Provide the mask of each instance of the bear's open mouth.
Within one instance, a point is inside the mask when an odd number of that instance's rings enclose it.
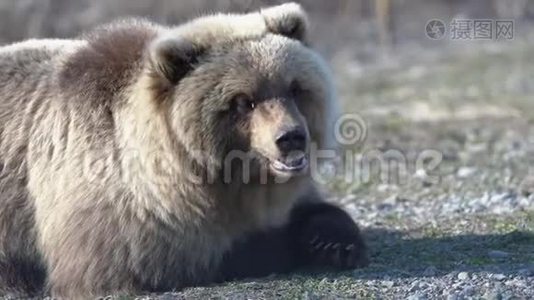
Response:
[[[271,163],[272,168],[278,172],[287,173],[297,173],[302,171],[306,169],[308,165],[308,160],[305,154],[303,153],[294,156],[288,157],[284,159],[273,160]]]

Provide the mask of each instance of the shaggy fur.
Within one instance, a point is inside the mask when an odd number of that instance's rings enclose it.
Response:
[[[344,212],[319,200],[308,174],[282,177],[268,169],[269,162],[284,155],[275,147],[276,133],[293,125],[304,128],[308,139],[325,148],[331,141],[327,134],[332,122],[335,100],[330,77],[321,59],[305,45],[306,17],[297,4],[287,4],[250,14],[207,16],[173,28],[137,20],[120,22],[100,28],[76,40],[27,41],[0,49],[0,290],[4,295],[38,295],[44,292],[60,297],[75,298],[109,294],[170,290],[214,281],[293,270],[297,266],[321,261],[326,265],[353,267],[365,264],[365,249],[356,226]],[[280,261],[280,265],[254,267],[239,262],[242,253],[261,261]],[[249,169],[226,158],[237,152],[251,157]],[[254,109],[243,113],[242,103],[235,101],[244,97],[255,100]],[[266,251],[277,245],[280,251]]]

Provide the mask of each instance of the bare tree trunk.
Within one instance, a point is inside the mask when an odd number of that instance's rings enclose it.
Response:
[[[382,49],[389,49],[392,45],[393,41],[392,36],[392,24],[391,20],[392,12],[392,2],[389,0],[375,0],[375,19],[377,23],[378,27],[379,37],[379,43]]]

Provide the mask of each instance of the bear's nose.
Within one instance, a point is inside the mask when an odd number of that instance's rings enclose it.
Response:
[[[292,151],[304,151],[306,146],[306,134],[303,128],[299,126],[291,129],[282,131],[276,139],[276,144],[279,149],[282,153],[286,154]]]

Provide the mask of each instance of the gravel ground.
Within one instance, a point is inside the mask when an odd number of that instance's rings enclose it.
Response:
[[[218,298],[245,299],[295,298],[308,299],[366,298],[373,299],[534,299],[534,168],[534,103],[532,96],[534,89],[534,65],[528,63],[534,60],[534,43],[517,41],[509,44],[486,45],[426,61],[394,61],[393,66],[379,67],[361,72],[349,64],[338,70],[346,112],[358,112],[365,122],[366,140],[346,148],[347,152],[359,154],[357,162],[373,151],[396,158],[400,152],[404,159],[402,172],[389,169],[385,173],[380,169],[372,169],[348,180],[336,175],[326,186],[332,201],[342,204],[363,227],[371,248],[372,265],[365,269],[341,273],[305,273],[248,280],[207,287],[199,287],[152,297],[162,299]],[[440,160],[436,168],[428,168],[415,162],[429,152],[434,159],[437,152]]]

